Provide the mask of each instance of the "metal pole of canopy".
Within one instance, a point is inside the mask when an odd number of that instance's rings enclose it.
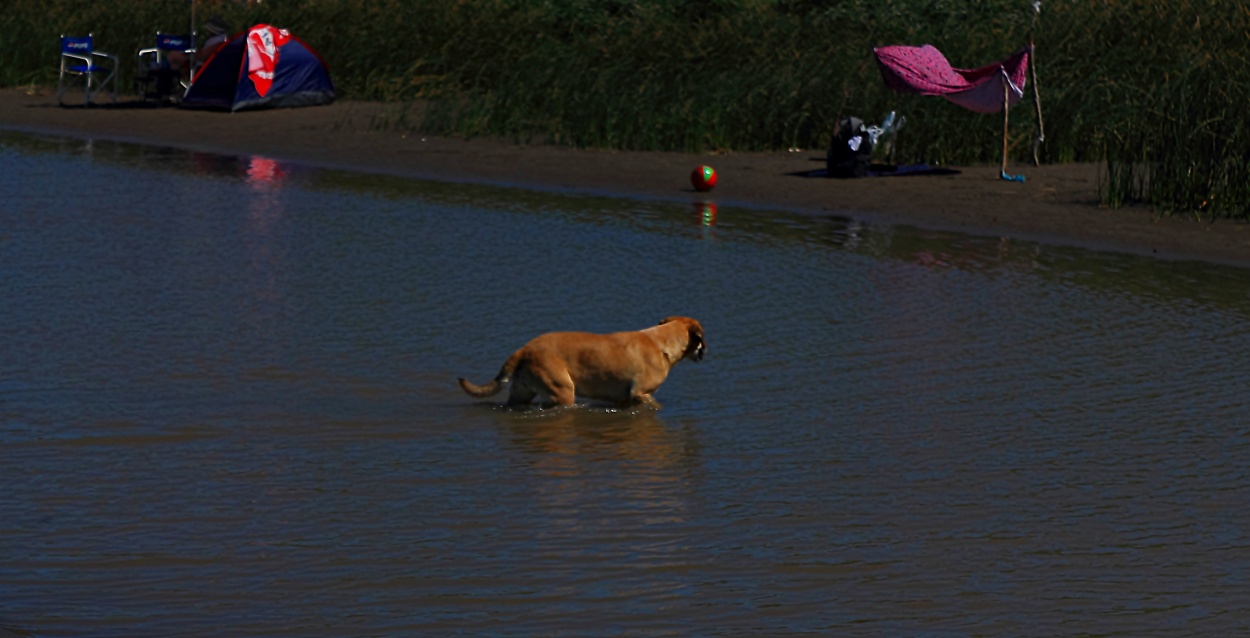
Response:
[[[189,73],[188,79],[193,80],[196,69],[195,60],[198,49],[195,26],[196,22],[195,17],[195,0],[191,0],[191,8],[190,37],[191,40],[190,45],[191,52],[188,57]]]
[[[1040,166],[1039,151],[1041,144],[1045,141],[1043,117],[1036,71],[1036,52],[1033,33],[1039,21],[1041,6],[1041,2],[1038,0],[1033,3],[1034,17],[1033,21],[1034,29],[1031,29],[1029,39],[1030,44],[1029,65],[1030,80],[1032,87],[1037,125],[1037,134],[1034,140],[1032,151],[1033,166]]]

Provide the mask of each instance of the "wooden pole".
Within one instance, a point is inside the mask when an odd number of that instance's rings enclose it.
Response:
[[[1000,174],[1001,179],[1008,181],[1021,182],[1025,181],[1025,175],[1011,175],[1006,172],[1009,146],[1008,139],[1009,107],[1012,86],[1005,70],[1000,70],[1003,84],[1004,92],[1003,110],[1004,114],[1003,123],[1003,147],[1002,164]]]
[[[1004,114],[1003,123],[1003,148],[1001,172],[1005,179],[1006,175],[1008,148],[1008,127],[1009,109],[1010,83],[1004,72],[1002,78],[1004,93],[1003,110]]]

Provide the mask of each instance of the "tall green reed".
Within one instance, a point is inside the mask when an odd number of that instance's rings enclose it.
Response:
[[[1104,120],[1097,124],[1106,136],[1101,140],[1110,179],[1103,189],[1103,199],[1111,204],[1146,203],[1160,211],[1208,219],[1250,217],[1250,137],[1246,124],[1250,112],[1250,82],[1247,35],[1250,31],[1250,8],[1216,1],[1142,1],[1114,12],[1118,20],[1105,19],[1099,22],[1103,61]],[[1082,112],[1094,112],[1087,105]]]

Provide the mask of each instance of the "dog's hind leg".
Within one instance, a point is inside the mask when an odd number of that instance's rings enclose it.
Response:
[[[551,398],[554,404],[562,406],[571,406],[576,403],[576,399],[574,387],[570,378],[567,382],[560,382],[551,386],[552,391]]]
[[[513,406],[527,405],[536,397],[536,393],[528,390],[519,389],[514,385],[510,391],[509,397],[506,405]]]
[[[569,373],[565,368],[558,371],[534,371],[538,379],[545,388],[553,404],[560,406],[571,406],[576,403],[575,384]]]
[[[512,382],[509,389],[509,397],[507,401],[507,405],[512,406],[517,406],[529,404],[537,395],[528,379],[526,374],[520,374]]]

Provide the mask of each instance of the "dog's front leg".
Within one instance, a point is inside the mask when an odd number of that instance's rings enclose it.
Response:
[[[643,405],[651,408],[655,410],[661,409],[661,405],[650,393],[635,393],[630,398],[632,405]]]

